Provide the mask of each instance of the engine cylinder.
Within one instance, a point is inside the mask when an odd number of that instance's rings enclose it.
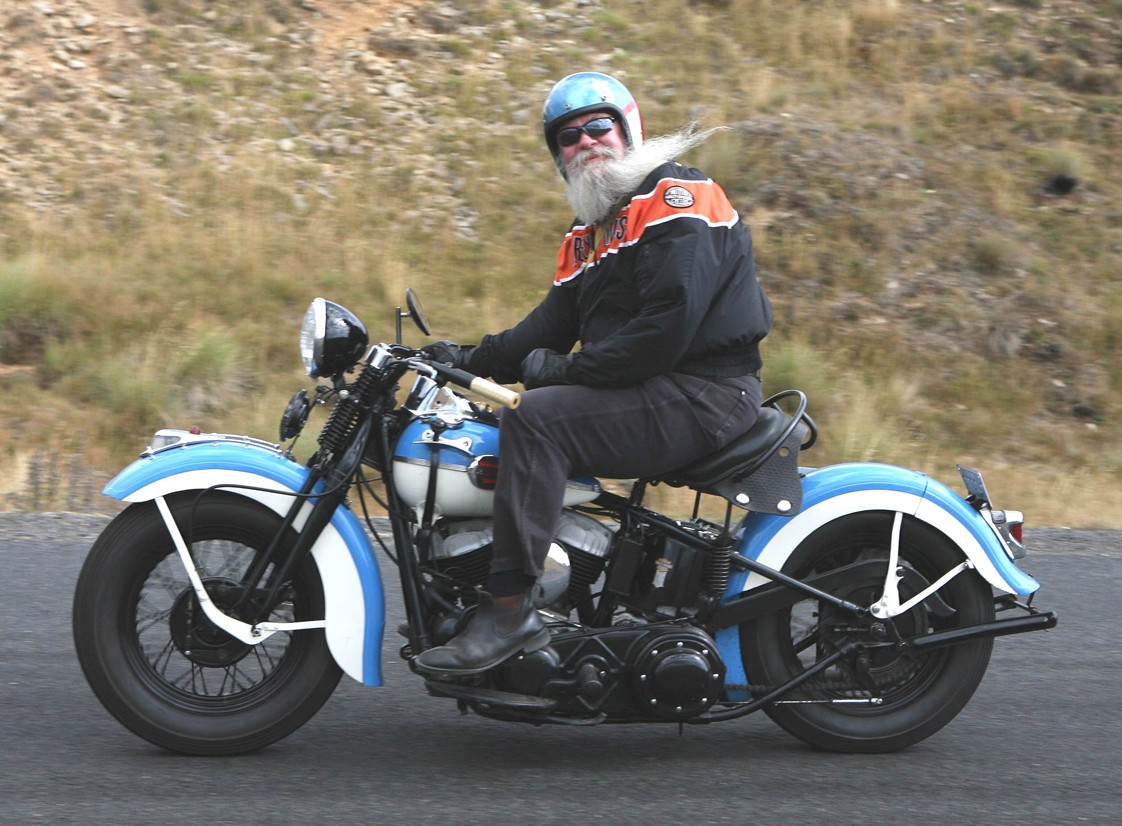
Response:
[[[556,538],[544,563],[545,570],[532,596],[538,608],[550,607],[567,595],[571,603],[584,597],[603,571],[613,535],[609,528],[586,515],[565,511],[560,519]],[[435,525],[431,536],[430,561],[435,570],[470,587],[484,585],[488,576],[493,544],[493,524],[489,518],[471,519],[441,519]]]

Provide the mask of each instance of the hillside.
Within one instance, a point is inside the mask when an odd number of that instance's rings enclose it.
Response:
[[[768,341],[765,389],[806,388],[827,437],[815,462],[868,458],[917,466],[953,482],[955,460],[989,468],[1015,507],[1034,508],[1053,524],[1117,525],[1122,518],[1122,294],[1116,284],[1122,256],[1122,183],[1115,160],[1122,137],[1121,0],[974,2],[715,0],[461,0],[34,0],[0,5],[0,381],[4,410],[0,433],[0,507],[94,508],[96,488],[160,426],[195,423],[272,438],[279,406],[300,383],[294,334],[305,303],[317,293],[345,302],[383,338],[406,285],[418,289],[441,335],[467,341],[513,322],[540,296],[568,210],[537,127],[542,98],[557,77],[586,67],[616,73],[637,93],[649,132],[669,131],[690,120],[731,127],[687,158],[721,182],[752,226],[762,278],[776,306],[776,331]]]

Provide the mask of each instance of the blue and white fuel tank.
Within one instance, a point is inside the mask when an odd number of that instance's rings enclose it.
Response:
[[[495,425],[471,419],[442,424],[438,433],[427,421],[418,419],[407,426],[398,439],[393,458],[393,478],[396,492],[409,507],[422,507],[428,497],[430,472],[433,454],[437,453],[437,472],[434,514],[439,517],[475,517],[492,515],[494,508],[494,493],[499,461],[499,431]],[[601,489],[598,481],[590,476],[568,480],[564,501],[566,507],[590,502],[599,496]]]

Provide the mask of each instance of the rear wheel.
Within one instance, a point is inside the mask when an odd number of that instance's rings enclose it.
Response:
[[[229,755],[258,749],[285,737],[313,716],[332,693],[342,673],[330,655],[322,629],[276,633],[254,646],[240,642],[212,624],[203,613],[167,529],[153,502],[132,505],[112,522],[94,544],[78,579],[73,612],[75,646],[86,678],[100,701],[127,728],[153,743],[176,752],[205,755]],[[182,495],[170,504],[212,601],[223,610],[231,610],[242,596],[241,577],[280,529],[281,519],[272,511],[244,497],[212,493],[195,506],[195,495]],[[268,621],[307,621],[324,617],[323,587],[314,561],[309,556],[282,588],[280,601],[269,614]]]
[[[796,701],[767,707],[768,715],[791,734],[815,746],[839,752],[888,752],[907,747],[933,734],[953,719],[970,699],[984,675],[992,648],[992,638],[969,641],[951,647],[917,652],[890,643],[937,631],[991,621],[995,617],[991,589],[975,571],[964,571],[954,578],[932,598],[885,623],[873,617],[859,618],[811,598],[741,627],[741,644],[746,671],[752,684],[777,687],[851,641],[867,644],[863,654],[850,657],[781,700]],[[872,512],[841,517],[817,530],[796,549],[783,571],[800,579],[850,566],[842,586],[830,589],[832,594],[867,607],[881,598],[887,571],[894,513]],[[904,518],[898,555],[905,575],[899,586],[901,604],[964,560],[961,551],[943,535],[926,524]]]

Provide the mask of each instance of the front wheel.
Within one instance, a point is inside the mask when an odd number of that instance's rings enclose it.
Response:
[[[259,749],[288,735],[312,717],[332,693],[342,673],[330,655],[322,629],[276,633],[256,645],[245,645],[214,626],[203,614],[168,531],[154,503],[136,503],[117,516],[95,542],[78,579],[73,608],[74,639],[81,667],[97,698],[122,724],[144,739],[175,752],[200,755],[230,755]],[[209,595],[218,607],[231,611],[244,593],[239,583],[254,559],[265,550],[282,525],[274,511],[241,496],[211,493],[197,503],[193,493],[169,502]],[[306,621],[324,617],[324,592],[315,563],[309,556],[282,587],[280,600],[267,618],[271,621]],[[291,534],[281,545],[291,546]]]
[[[744,666],[751,684],[780,686],[850,641],[866,644],[865,653],[845,659],[765,711],[787,732],[818,748],[847,753],[873,753],[899,750],[930,736],[952,720],[972,697],[988,666],[993,640],[986,638],[917,653],[895,643],[936,631],[993,621],[994,613],[992,591],[977,572],[965,570],[940,589],[934,597],[885,623],[869,617],[859,619],[828,604],[809,599],[740,627]],[[823,525],[800,544],[784,567],[784,572],[801,579],[847,567],[843,586],[831,590],[831,594],[870,607],[884,593],[894,513],[872,512],[849,515]],[[905,577],[899,586],[901,604],[963,561],[962,552],[942,534],[924,523],[904,518],[898,555]]]

